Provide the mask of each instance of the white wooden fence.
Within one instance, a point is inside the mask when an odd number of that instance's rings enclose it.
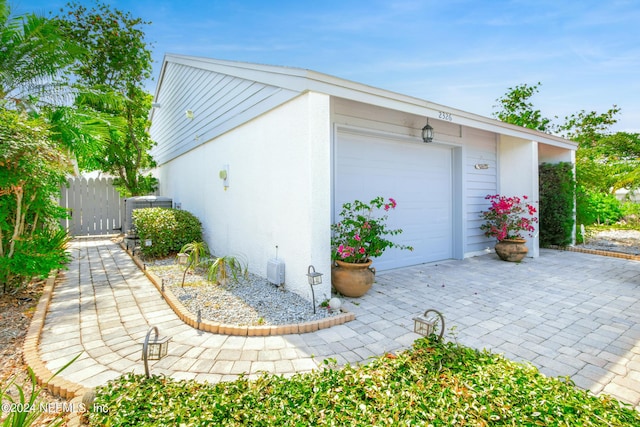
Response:
[[[60,205],[69,210],[70,218],[63,220],[62,224],[72,236],[113,234],[121,231],[124,201],[114,187],[112,178],[69,178],[68,186],[61,189]]]

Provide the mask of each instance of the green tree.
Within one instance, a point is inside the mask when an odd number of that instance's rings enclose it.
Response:
[[[5,292],[9,289],[18,287],[35,276],[45,276],[53,269],[62,267],[67,261],[66,249],[67,235],[61,228],[59,221],[66,213],[57,203],[61,185],[66,182],[68,167],[67,159],[49,137],[48,126],[42,119],[31,117],[24,113],[0,108],[0,284]]]
[[[576,179],[579,192],[577,199],[577,210],[581,221],[588,224],[590,220],[608,222],[615,221],[621,214],[619,203],[612,195],[617,189],[626,188],[633,190],[640,187],[640,134],[620,132],[614,133],[609,130],[617,121],[616,116],[621,110],[615,105],[604,113],[580,111],[565,118],[563,124],[557,125],[543,117],[541,112],[535,109],[530,99],[538,90],[540,83],[533,86],[522,85],[510,88],[506,95],[498,100],[501,109],[493,115],[503,121],[547,132],[552,132],[578,143],[578,149],[576,153]]]
[[[6,0],[0,0],[0,106],[10,108],[33,111],[36,105],[46,100],[53,100],[60,94],[65,84],[69,67],[75,60],[79,51],[79,47],[65,38],[58,22],[32,13],[14,17],[10,6]]]
[[[504,122],[548,133],[552,131],[551,120],[542,116],[541,110],[536,110],[530,99],[534,94],[538,93],[541,82],[531,86],[524,84],[509,88],[507,94],[497,100],[498,104],[493,107],[499,110],[492,115],[499,120]]]
[[[148,23],[125,12],[111,8],[106,4],[98,3],[91,10],[78,3],[68,3],[69,10],[58,17],[68,38],[84,45],[85,53],[74,68],[79,84],[83,86],[83,94],[76,99],[76,106],[89,109],[99,113],[121,119],[125,126],[110,126],[107,137],[102,140],[102,148],[84,160],[83,164],[98,166],[100,170],[117,176],[116,182],[122,195],[135,195],[146,194],[154,189],[156,181],[150,174],[144,175],[144,171],[156,165],[148,152],[153,143],[148,134],[148,116],[152,98],[144,89],[143,84],[151,75],[152,66],[150,50],[145,42],[142,27]]]

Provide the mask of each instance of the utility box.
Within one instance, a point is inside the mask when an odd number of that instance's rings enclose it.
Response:
[[[285,265],[283,261],[277,258],[273,258],[268,260],[267,269],[267,280],[271,283],[277,286],[281,286],[285,281]]]

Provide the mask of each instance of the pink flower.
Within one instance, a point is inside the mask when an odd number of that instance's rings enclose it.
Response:
[[[364,247],[360,247],[359,251],[357,251],[361,254],[365,254],[366,251],[365,251]]]
[[[394,208],[397,206],[397,202],[393,198],[389,198],[390,204],[391,202],[391,207]]]
[[[359,234],[356,234],[354,237],[356,241],[361,241],[361,236],[360,238]]]
[[[384,210],[387,211],[390,209],[390,205],[389,204],[385,204],[384,206]]]

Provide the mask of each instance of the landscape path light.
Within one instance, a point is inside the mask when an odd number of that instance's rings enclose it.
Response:
[[[315,267],[313,265],[309,265],[308,270],[307,276],[308,278],[308,282],[311,288],[312,292],[313,306],[313,311],[316,315],[316,308],[315,297],[314,286],[322,284],[322,275],[324,274],[315,271]]]
[[[427,309],[423,315],[414,318],[414,332],[423,336],[427,337],[435,333],[439,327],[438,339],[442,339],[444,333],[445,323],[443,315],[438,311],[434,309]]]
[[[168,351],[168,342],[170,341],[170,337],[159,337],[157,326],[152,326],[148,331],[146,335],[142,350],[142,356],[144,363],[146,378],[150,377],[148,364],[148,360],[159,360],[166,356]],[[150,341],[151,332],[155,333],[153,341]]]

